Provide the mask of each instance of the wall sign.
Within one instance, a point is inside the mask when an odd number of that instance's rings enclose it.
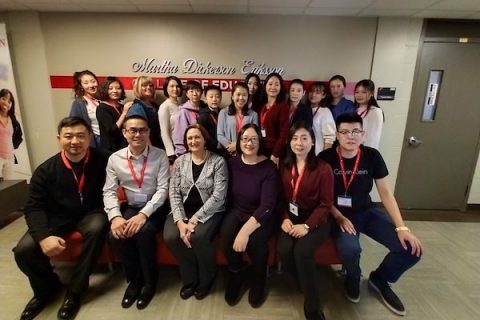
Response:
[[[390,101],[395,99],[396,88],[394,87],[379,87],[377,91],[377,100],[390,100]]]

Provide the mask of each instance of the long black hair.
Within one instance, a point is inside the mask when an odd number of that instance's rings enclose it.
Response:
[[[8,89],[5,88],[0,90],[0,97],[4,97],[8,95],[9,95],[11,103],[11,106],[7,114],[12,120],[12,122],[14,118],[16,121],[15,112],[15,100],[12,92]]]
[[[275,77],[279,80],[280,84],[280,91],[276,98],[275,102],[276,104],[283,103],[286,101],[286,91],[283,78],[282,77],[279,73],[273,72],[275,73],[270,73],[266,78],[264,82],[263,90],[262,91],[261,106],[265,105],[268,101],[268,96],[266,92],[267,83],[271,78]]]
[[[375,89],[375,85],[373,81],[369,79],[365,79],[356,83],[355,88],[355,92],[359,86],[364,87],[367,91],[371,93],[371,97],[367,103],[367,110],[365,116],[369,112],[372,106],[374,106],[380,109],[381,109],[377,101],[374,96]],[[359,106],[359,105],[355,99],[354,103],[354,107],[356,110]],[[382,109],[382,113],[383,121],[385,121],[385,116]]]
[[[309,132],[311,138],[314,144],[315,142],[315,136],[313,131],[306,121],[297,121],[291,128],[289,134],[285,156],[283,162],[286,168],[291,169],[293,165],[296,165],[296,156],[292,149],[290,144],[293,137],[298,130],[303,129]],[[313,144],[310,150],[307,155],[306,162],[306,166],[309,171],[314,171],[318,164],[318,159],[315,153],[315,147]]]

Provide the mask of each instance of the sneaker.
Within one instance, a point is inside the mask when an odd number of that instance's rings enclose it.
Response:
[[[359,303],[360,299],[360,282],[359,280],[355,281],[357,280],[348,279],[346,276],[344,284],[344,289],[345,297],[351,302],[356,304]]]
[[[368,284],[369,288],[379,294],[384,304],[394,313],[401,316],[405,316],[406,312],[405,308],[399,297],[394,293],[390,286],[387,282],[383,282],[375,273],[376,272],[371,272]]]

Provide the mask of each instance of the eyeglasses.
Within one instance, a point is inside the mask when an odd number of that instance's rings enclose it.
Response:
[[[353,135],[351,136],[356,137],[361,135],[365,132],[363,130],[357,129],[353,129],[352,131],[348,130],[338,130],[337,132],[341,134],[346,136],[347,135]]]
[[[127,132],[132,135],[136,135],[137,133],[141,135],[142,135],[148,132],[149,129],[147,128],[129,128],[125,130],[127,131]]]
[[[246,143],[251,142],[253,144],[258,144],[259,140],[258,137],[254,137],[242,136],[240,139],[240,140],[242,143]]]

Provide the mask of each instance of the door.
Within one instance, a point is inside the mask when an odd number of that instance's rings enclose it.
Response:
[[[469,188],[474,172],[479,149],[480,119],[480,44],[440,43],[424,43],[413,91],[405,134],[395,193],[401,208],[424,209],[465,210]]]

